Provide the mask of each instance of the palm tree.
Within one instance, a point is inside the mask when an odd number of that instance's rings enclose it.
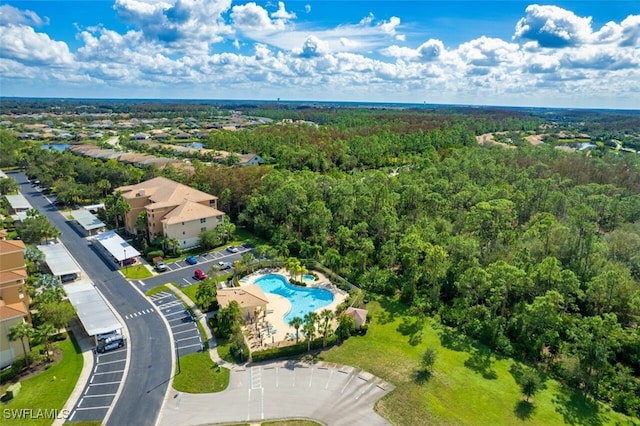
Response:
[[[323,337],[323,347],[326,347],[326,341],[329,334],[331,330],[331,322],[335,316],[334,312],[329,309],[323,309],[320,313],[320,317],[322,320],[321,328],[321,332]]]
[[[33,335],[33,327],[30,323],[22,322],[15,326],[10,329],[8,335],[10,341],[15,341],[19,339],[21,342],[26,365],[27,369],[29,366],[29,361],[24,339],[27,338],[27,339]]]
[[[289,326],[293,327],[296,331],[296,344],[298,343],[299,339],[299,330],[302,325],[303,325],[303,321],[302,318],[298,317],[293,317],[289,322]]]
[[[308,312],[304,317],[304,325],[303,330],[307,337],[308,349],[306,350],[310,351],[310,345],[311,341],[315,338],[315,334],[317,330],[316,327],[316,322],[318,322],[319,318],[318,314],[314,312]]]
[[[48,323],[44,323],[37,327],[37,332],[38,336],[44,340],[46,352],[47,361],[51,361],[50,354],[50,338],[56,334],[57,332],[56,328],[52,324]]]

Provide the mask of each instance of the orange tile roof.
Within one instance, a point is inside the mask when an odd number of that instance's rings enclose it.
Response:
[[[24,304],[20,303],[16,303],[8,305],[0,305],[0,321],[3,321],[15,318],[24,317],[28,315],[28,312]],[[23,306],[17,306],[21,304]]]
[[[25,269],[18,269],[10,271],[0,271],[0,284],[4,283],[13,282],[21,280],[25,280],[27,276],[27,273]]]
[[[186,201],[165,215],[161,223],[172,224],[189,221],[197,219],[213,217],[224,215],[224,213],[214,208],[190,201]]]
[[[26,247],[23,241],[19,240],[0,240],[0,254],[8,253],[25,250]]]

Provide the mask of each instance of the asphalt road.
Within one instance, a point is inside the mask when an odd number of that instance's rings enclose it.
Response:
[[[20,184],[22,193],[31,205],[47,217],[63,234],[60,239],[78,263],[119,314],[125,321],[128,332],[128,348],[131,352],[130,363],[122,391],[108,420],[107,425],[154,425],[161,408],[166,391],[171,379],[172,359],[172,349],[167,328],[161,317],[155,310],[147,315],[127,317],[131,314],[153,308],[152,304],[129,284],[119,272],[113,270],[99,254],[77,232],[45,197],[32,187],[23,172],[10,174]]]

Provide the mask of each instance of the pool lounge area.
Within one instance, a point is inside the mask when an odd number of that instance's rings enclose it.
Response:
[[[241,287],[247,285],[257,285],[262,289],[268,301],[267,308],[257,323],[246,325],[245,331],[251,350],[256,350],[295,342],[295,329],[288,324],[291,319],[296,316],[303,318],[306,313],[313,311],[319,312],[325,309],[335,310],[338,305],[347,298],[347,293],[337,288],[323,275],[318,274],[318,281],[313,275],[309,275],[314,281],[305,281],[308,287],[300,287],[292,285],[288,281],[291,276],[284,269],[257,272],[241,279]],[[301,332],[299,340],[304,340]]]

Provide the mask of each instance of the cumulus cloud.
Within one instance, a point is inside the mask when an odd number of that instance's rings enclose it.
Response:
[[[430,39],[415,49],[393,45],[387,48],[382,49],[381,53],[385,55],[405,60],[428,62],[438,60],[445,51],[444,45],[442,41],[434,39]]]
[[[309,36],[303,43],[302,47],[299,49],[294,49],[293,53],[300,57],[307,58],[317,57],[325,55],[330,52],[328,45],[324,42],[315,36]]]
[[[123,20],[134,25],[143,33],[146,38],[166,43],[175,43],[181,46],[202,42],[209,43],[221,41],[225,35],[230,34],[231,30],[224,22],[222,14],[228,10],[232,0],[116,0],[114,8]]]
[[[29,10],[21,10],[9,5],[2,5],[0,8],[0,26],[13,24],[14,25],[23,25],[40,27],[38,26],[48,25],[50,19],[46,18],[43,19],[34,12]]]
[[[42,33],[38,33],[31,27],[16,25],[9,25],[5,26],[0,26],[0,39],[2,42],[0,45],[0,57],[18,61],[32,65],[47,65],[58,66],[69,64],[73,61],[73,56],[70,52],[66,43],[52,40],[47,34]]]
[[[271,14],[272,18],[280,19],[285,21],[290,20],[296,18],[296,14],[291,12],[287,12],[285,9],[285,5],[284,2],[278,2],[278,10],[275,12]]]
[[[538,5],[534,4],[526,7],[526,16],[519,20],[516,26],[514,39],[534,40],[542,47],[557,48],[579,45],[588,41],[591,34],[591,17],[584,18],[576,16],[573,12],[566,10],[556,6],[546,5]]]

